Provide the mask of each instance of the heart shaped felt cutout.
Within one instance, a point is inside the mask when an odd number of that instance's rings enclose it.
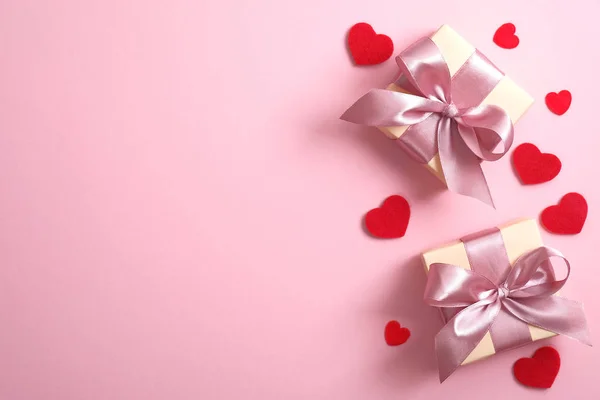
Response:
[[[394,195],[387,198],[383,203],[381,207],[370,210],[365,217],[365,225],[370,234],[379,238],[399,238],[405,235],[410,217],[410,205],[404,197],[398,195]]]
[[[519,43],[519,38],[515,35],[516,29],[515,25],[511,23],[505,23],[499,27],[496,31],[494,35],[493,40],[499,47],[506,49],[512,49],[517,47]]]
[[[532,358],[522,358],[516,361],[513,367],[514,376],[523,385],[536,388],[550,388],[553,384],[557,376],[560,369],[560,358],[559,354],[554,348],[547,346],[539,349],[535,352]]]
[[[386,343],[390,346],[397,346],[402,344],[406,342],[409,338],[411,333],[409,329],[401,326],[398,321],[389,321],[386,325],[384,333]]]
[[[379,64],[390,58],[393,52],[393,42],[387,35],[381,34],[377,34],[369,23],[356,23],[350,30],[348,36],[348,45],[355,64],[360,65],[372,65]]]
[[[546,208],[541,215],[541,221],[543,226],[550,232],[560,234],[576,234],[580,233],[587,217],[588,207],[586,200],[581,194],[573,192],[564,195],[558,204]]]
[[[571,93],[567,90],[561,90],[559,93],[551,92],[546,95],[545,100],[547,106],[549,110],[555,114],[560,115],[565,114],[570,107],[572,99]]]
[[[562,166],[560,159],[553,154],[547,153],[542,153],[534,144],[528,143],[523,143],[516,148],[512,155],[513,164],[518,176],[523,184],[536,184],[549,181],[556,177],[560,171]]]

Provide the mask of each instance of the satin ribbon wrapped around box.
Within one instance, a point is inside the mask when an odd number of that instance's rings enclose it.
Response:
[[[508,152],[513,140],[513,125],[533,103],[533,98],[517,85],[482,54],[448,26],[444,25],[430,37],[419,40],[399,55],[396,60],[400,68],[400,78],[386,89],[374,89],[361,98],[340,117],[349,122],[378,127],[416,161],[425,165],[454,192],[473,197],[493,206],[493,202],[481,166],[481,161],[496,161]]]
[[[440,378],[442,382],[461,365],[485,358],[498,352],[522,346],[531,342],[559,334],[571,337],[590,346],[590,339],[582,304],[555,295],[567,281],[570,271],[569,263],[560,252],[543,245],[536,221],[525,220],[499,228],[495,228],[467,236],[460,241],[423,253],[423,259],[428,276],[424,299],[427,304],[439,308],[446,323],[436,337],[435,342]],[[561,259],[566,266],[566,273],[558,274],[550,260]],[[559,279],[556,274],[567,277]]]

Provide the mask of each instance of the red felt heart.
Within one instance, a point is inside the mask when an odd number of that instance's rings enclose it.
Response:
[[[407,201],[404,197],[398,195],[394,195],[387,198],[383,203],[381,207],[370,210],[365,217],[365,224],[368,231],[374,236],[380,238],[396,238],[403,237],[406,231],[410,217],[410,207]]]
[[[388,36],[381,34],[376,34],[371,25],[364,23],[356,23],[350,30],[348,36],[348,43],[351,54],[356,65],[372,65],[381,63],[390,58],[393,52],[393,42]]]
[[[390,346],[396,346],[400,345],[404,343],[409,339],[410,335],[410,330],[407,328],[401,327],[400,323],[396,321],[389,321],[386,325],[384,334],[386,343]]]
[[[535,352],[532,358],[522,358],[516,361],[513,368],[514,375],[517,380],[524,385],[537,388],[551,388],[560,369],[560,358],[559,354],[554,348],[547,346],[539,349]]]
[[[587,216],[588,208],[587,202],[581,194],[572,192],[567,194],[560,200],[559,204],[548,207],[541,213],[541,221],[544,227],[550,232],[560,234],[576,234],[581,232]]]
[[[551,92],[546,95],[545,100],[547,106],[550,111],[558,115],[563,115],[570,107],[572,99],[571,93],[567,90],[561,90],[559,93]]]
[[[536,184],[546,182],[551,180],[558,175],[561,169],[561,161],[557,156],[547,153],[541,153],[539,149],[533,144],[529,143],[523,143],[514,150],[512,157],[513,164],[518,175],[523,184]]]
[[[507,49],[512,49],[517,47],[519,43],[519,38],[515,35],[516,29],[515,25],[511,23],[505,23],[499,27],[496,31],[494,35],[493,40],[498,46]]]

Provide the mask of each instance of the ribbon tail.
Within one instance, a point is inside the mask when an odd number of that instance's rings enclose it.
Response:
[[[440,331],[436,336],[435,341],[435,346],[438,364],[440,382],[445,381],[464,361],[480,342],[489,330],[501,307],[499,301],[495,301],[491,303],[476,303],[464,309],[451,319]]]
[[[548,296],[550,297],[537,298],[505,299],[503,305],[507,311],[528,324],[562,335],[569,337],[589,346],[592,345],[588,326],[583,307],[581,303],[557,296]]]
[[[495,208],[489,188],[485,176],[481,167],[481,160],[467,147],[458,131],[457,123],[449,118],[445,117],[440,119],[438,127],[438,147],[440,162],[448,189],[454,192],[477,199]]]

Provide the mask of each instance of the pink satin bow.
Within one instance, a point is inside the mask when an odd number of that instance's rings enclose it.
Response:
[[[436,336],[435,343],[441,382],[455,371],[480,342],[489,330],[502,309],[515,318],[530,325],[573,338],[587,345],[591,345],[587,324],[582,305],[578,302],[552,295],[563,287],[570,274],[570,265],[560,252],[548,247],[541,247],[520,257],[501,284],[497,285],[484,276],[473,271],[449,264],[437,263],[430,266],[424,299],[427,304],[437,307],[466,307],[456,314],[441,330]],[[566,278],[557,280],[549,263],[551,257],[561,258],[565,262],[567,269]]]
[[[435,151],[430,155],[423,138],[407,135],[402,141],[411,156],[421,163],[427,163],[435,153],[439,153],[440,162],[448,188],[455,192],[476,198],[492,206],[493,202],[480,164],[482,160],[496,161],[508,151],[513,141],[513,127],[511,119],[503,109],[493,105],[473,104],[458,108],[452,100],[452,81],[448,67],[438,48],[430,38],[423,38],[401,53],[396,59],[403,77],[409,83],[404,87],[409,87],[412,94],[380,89],[374,89],[362,97],[342,115],[340,119],[359,124],[381,127],[407,126],[424,128],[418,132],[436,136],[424,140],[432,142]],[[489,61],[477,53],[477,60],[469,64],[471,69],[469,83],[460,89],[478,90],[473,85],[489,86],[493,76]],[[501,149],[496,151],[500,144]]]

